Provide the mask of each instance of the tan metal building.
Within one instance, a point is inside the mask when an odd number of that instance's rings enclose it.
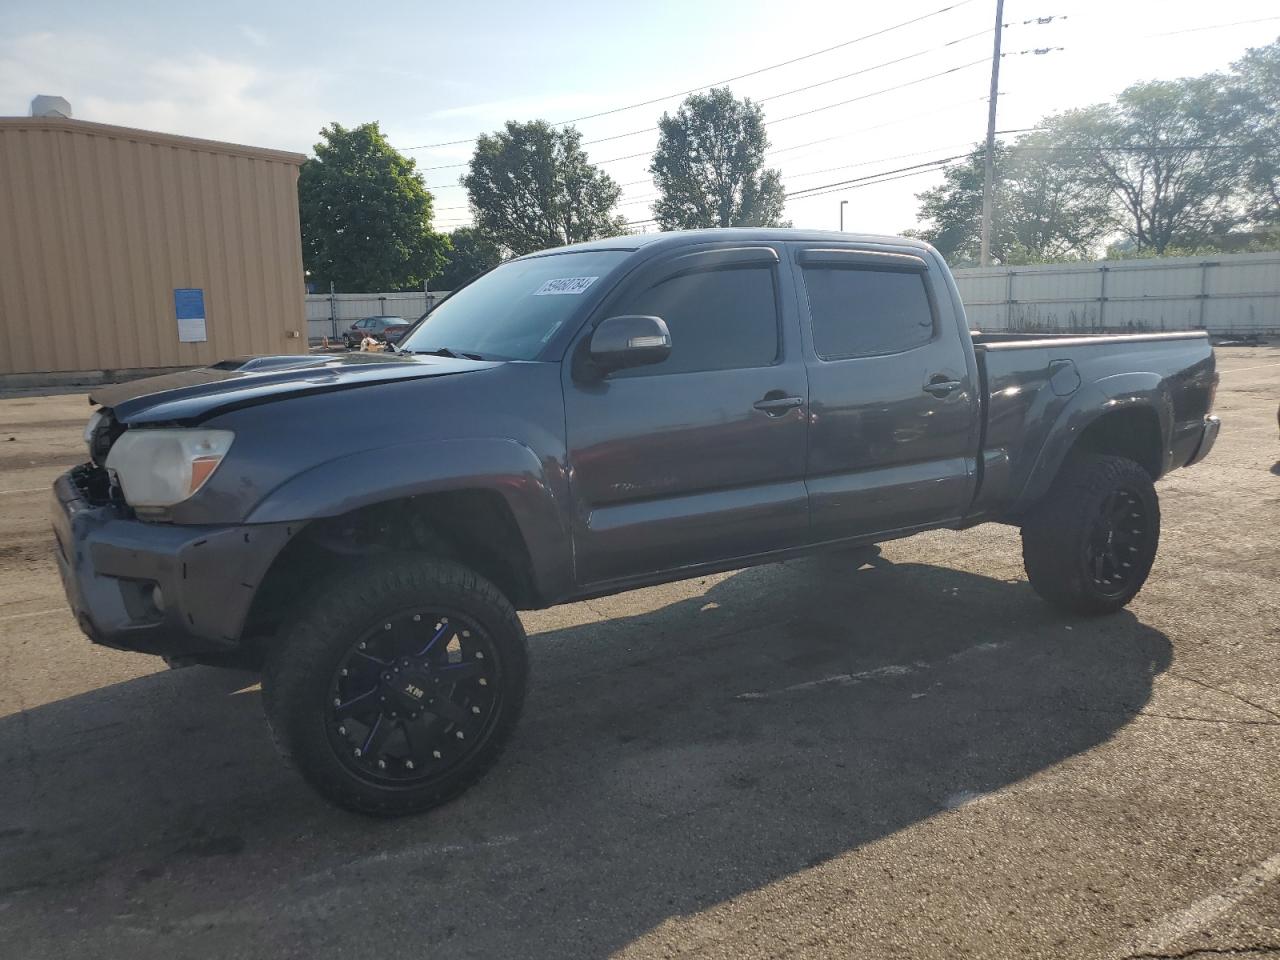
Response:
[[[200,365],[247,354],[304,352],[307,344],[297,186],[303,155],[68,119],[0,117],[0,385],[40,379],[40,375],[76,372],[91,380],[137,370]]]

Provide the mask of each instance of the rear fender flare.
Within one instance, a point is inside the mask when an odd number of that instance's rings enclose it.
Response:
[[[1079,391],[1059,414],[1011,511],[1014,515],[1020,515],[1047,493],[1068,455],[1079,439],[1090,426],[1102,418],[1122,410],[1139,408],[1153,410],[1159,423],[1161,459],[1160,476],[1169,469],[1169,441],[1173,423],[1172,400],[1168,387],[1161,376],[1153,373],[1135,372],[1104,378]]]

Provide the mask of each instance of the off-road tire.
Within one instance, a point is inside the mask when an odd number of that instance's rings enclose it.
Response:
[[[268,652],[263,672],[263,699],[272,735],[281,754],[326,799],[349,810],[385,818],[419,813],[445,803],[479,781],[497,761],[519,717],[525,695],[528,671],[527,637],[513,607],[497,587],[473,571],[453,561],[398,554],[376,560],[355,571],[349,569],[318,585],[310,600],[300,605],[299,614]],[[442,774],[416,783],[391,785],[357,774],[338,756],[330,730],[330,682],[338,666],[363,634],[400,610],[435,607],[455,611],[484,632],[499,661],[500,681],[495,684],[495,714],[491,725],[465,756]]]
[[[1024,565],[1031,585],[1042,598],[1065,612],[1084,615],[1101,615],[1116,612],[1128,604],[1144,585],[1157,553],[1160,517],[1158,498],[1150,475],[1136,462],[1119,456],[1085,455],[1068,461],[1040,504],[1027,516],[1021,530]],[[1098,553],[1106,553],[1114,537],[1103,540],[1099,531],[1108,525],[1112,516],[1133,522],[1119,531],[1126,539],[1119,562],[1098,561]],[[1098,572],[1114,570],[1114,580],[1102,581]]]

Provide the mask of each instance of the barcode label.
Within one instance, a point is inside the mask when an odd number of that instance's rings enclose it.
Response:
[[[534,292],[533,296],[554,295],[578,295],[584,292],[599,277],[573,277],[547,280]]]

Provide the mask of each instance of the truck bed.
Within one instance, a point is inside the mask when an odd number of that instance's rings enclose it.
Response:
[[[1216,381],[1212,347],[1204,330],[1169,333],[1081,335],[1054,335],[976,332],[972,334],[983,390],[983,440],[979,468],[983,475],[974,513],[986,517],[1012,518],[1045,489],[1048,478],[1040,475],[1044,464],[1055,462],[1053,444],[1071,443],[1077,434],[1076,418],[1103,408],[1154,411],[1160,429],[1152,434],[1165,439],[1150,451],[1144,466],[1156,477],[1186,464],[1195,454]]]

